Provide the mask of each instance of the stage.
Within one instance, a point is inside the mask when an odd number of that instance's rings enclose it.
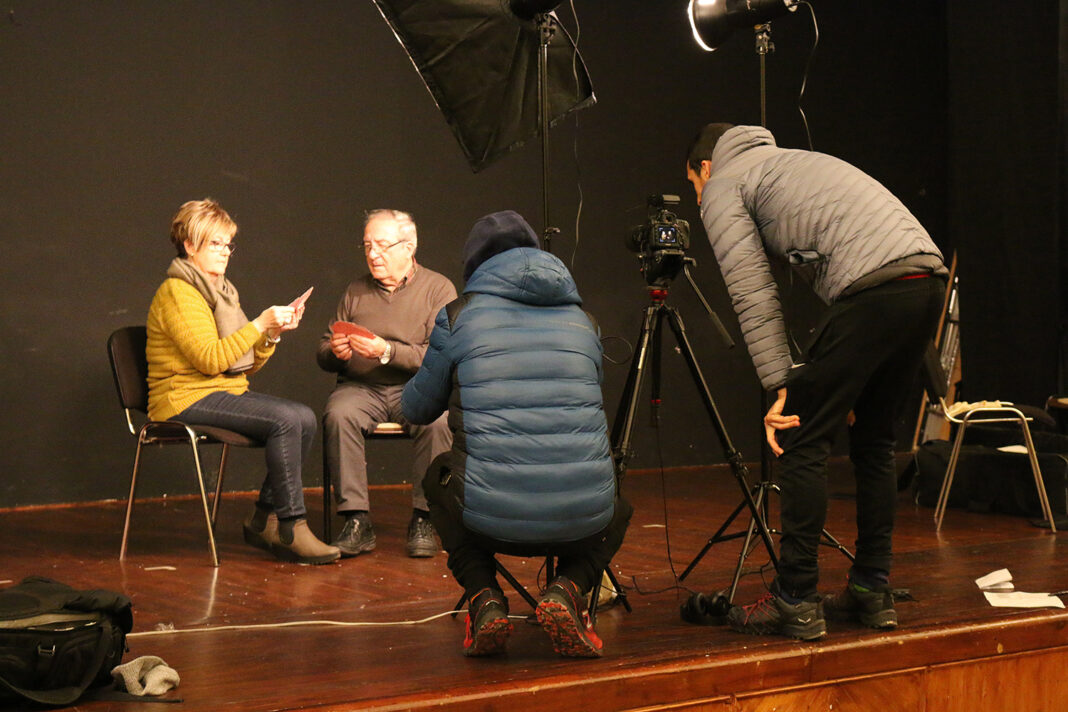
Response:
[[[931,508],[914,505],[907,493],[900,494],[893,583],[915,597],[897,605],[900,627],[887,633],[829,621],[827,637],[816,643],[740,635],[720,626],[700,627],[681,622],[678,609],[688,592],[675,588],[676,578],[741,498],[729,469],[718,467],[629,473],[624,486],[636,512],[613,569],[628,593],[632,613],[618,605],[602,610],[597,621],[606,654],[596,661],[558,658],[540,627],[518,620],[505,658],[469,659],[462,656],[463,616],[448,616],[461,591],[446,570],[444,554],[420,561],[406,558],[403,547],[411,494],[404,488],[375,488],[371,500],[379,547],[372,553],[317,568],[284,564],[243,543],[239,523],[253,503],[250,495],[225,495],[219,516],[220,568],[211,567],[198,500],[184,498],[142,502],[135,507],[127,562],[117,561],[124,502],[4,511],[0,517],[0,581],[16,582],[27,575],[46,575],[79,588],[111,588],[133,598],[135,627],[125,659],[157,654],[180,673],[179,704],[169,708],[94,700],[76,707],[89,712],[159,710],[260,712],[270,710],[548,710],[926,710],[944,712],[1068,710],[1068,612],[1052,609],[1019,610],[990,607],[973,580],[998,568],[1010,568],[1018,590],[1041,592],[1068,589],[1065,536],[1033,527],[1024,518],[948,510],[941,534],[935,534]],[[683,584],[690,590],[715,591],[729,585],[740,542],[717,543]],[[852,485],[841,463],[834,464],[828,530],[851,548],[854,531]],[[768,559],[759,546],[747,562],[737,601],[747,603],[764,591],[760,568]],[[824,591],[840,588],[849,562],[840,552],[827,547],[821,557]],[[503,563],[532,587],[543,561],[505,557]],[[320,490],[306,490],[313,530],[320,529]],[[521,598],[510,594],[513,615],[529,613]]]

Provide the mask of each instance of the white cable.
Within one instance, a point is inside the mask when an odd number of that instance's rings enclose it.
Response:
[[[343,627],[376,627],[416,625],[432,621],[442,617],[463,612],[450,610],[417,620],[380,622],[358,621],[308,620],[266,624],[231,625],[201,628],[183,629],[169,629],[146,631],[127,634],[127,638],[185,633],[196,633],[241,630],[251,630],[320,625]]]

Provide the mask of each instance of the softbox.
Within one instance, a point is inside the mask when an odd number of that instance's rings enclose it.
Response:
[[[521,19],[510,11],[507,0],[373,0],[412,61],[456,137],[473,171],[477,172],[540,132],[538,79],[539,29],[534,22]],[[547,53],[548,114],[551,125],[577,110],[593,105],[596,101],[585,66],[570,36],[552,15],[548,15],[555,28]]]

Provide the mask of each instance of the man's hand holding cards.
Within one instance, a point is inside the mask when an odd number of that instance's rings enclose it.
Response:
[[[353,335],[368,339],[373,339],[377,336],[373,332],[359,325],[345,321],[337,321],[332,324],[331,329],[335,338],[338,334],[342,334],[346,336]]]
[[[366,358],[377,358],[376,354],[382,349],[375,343],[381,340],[374,333],[362,326],[346,321],[336,321],[331,326],[332,335],[331,342],[332,353],[342,360],[349,360],[354,353]]]

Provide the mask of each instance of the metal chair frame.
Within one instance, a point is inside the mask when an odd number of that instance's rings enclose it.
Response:
[[[999,405],[980,406],[970,409],[961,417],[950,415],[949,408],[944,399],[939,398],[944,416],[958,427],[951,454],[934,514],[936,531],[940,531],[964,436],[967,426],[974,424],[1015,423],[1020,424],[1039,499],[1040,506],[1052,533],[1056,533],[1056,525],[1051,510],[1044,482],[1038,462],[1037,455],[1028,423],[1030,419],[1011,403],[1003,402]]]
[[[173,421],[159,421],[147,420],[139,429],[135,426],[133,412],[139,412],[147,418],[147,361],[144,350],[146,334],[144,326],[132,326],[116,330],[108,339],[108,354],[116,387],[130,433],[138,438],[125,514],[119,560],[125,560],[132,512],[135,498],[142,452],[145,445],[189,444],[194,461],[197,483],[208,535],[212,566],[220,566],[215,536],[215,526],[230,446],[251,447],[264,447],[262,443],[236,432],[217,427],[189,425]],[[220,444],[222,448],[219,465],[219,473],[212,500],[209,504],[199,449],[201,444]]]

